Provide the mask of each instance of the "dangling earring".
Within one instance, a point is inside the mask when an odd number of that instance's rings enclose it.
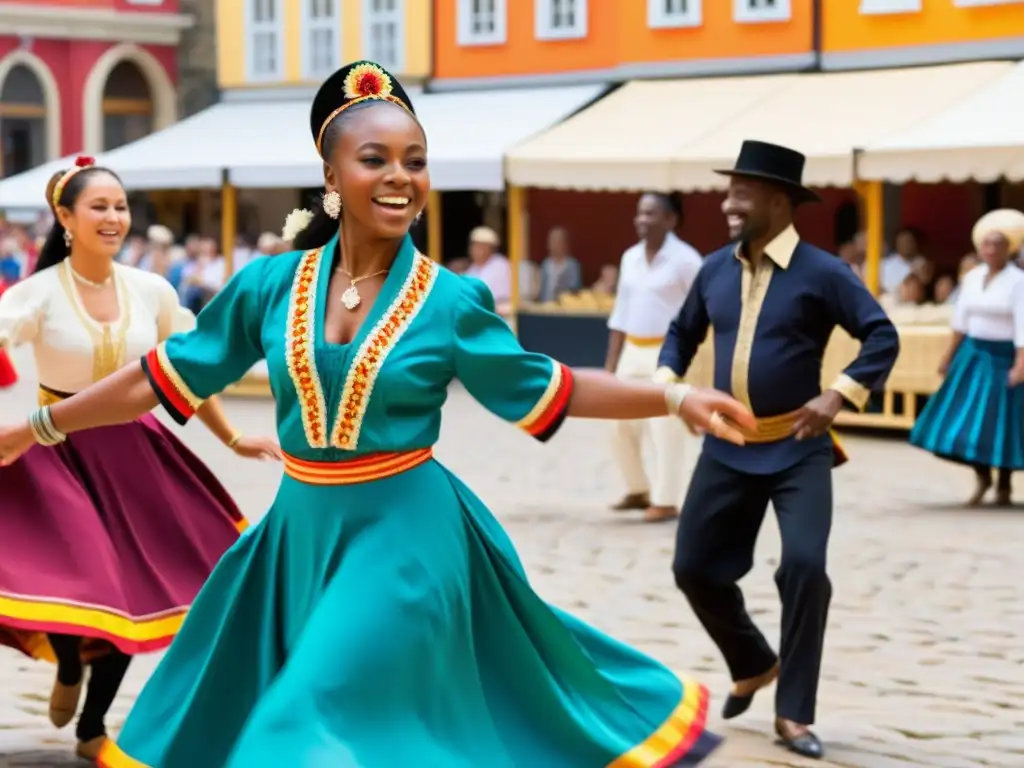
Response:
[[[328,192],[324,195],[322,203],[323,209],[331,219],[338,219],[340,215],[342,207],[342,202],[340,196],[337,192],[332,190]]]
[[[417,224],[421,221],[424,214],[424,209],[421,209],[416,215],[414,220]]]
[[[70,231],[65,230],[63,237],[65,243],[68,248],[70,248],[72,244],[73,236]]]

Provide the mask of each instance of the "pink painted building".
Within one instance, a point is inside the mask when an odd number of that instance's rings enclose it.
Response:
[[[180,13],[179,0],[0,0],[0,177],[13,175],[48,161],[79,152],[97,154],[142,137],[174,122],[177,117],[177,48],[183,31],[193,23],[190,17]]]

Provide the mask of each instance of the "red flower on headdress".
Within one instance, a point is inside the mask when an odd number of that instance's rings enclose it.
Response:
[[[96,161],[94,157],[83,155],[81,155],[76,158],[75,164],[77,168],[84,168],[89,167],[95,165]]]
[[[363,63],[352,68],[344,81],[344,95],[346,99],[354,99],[372,97],[385,98],[391,95],[392,91],[391,77],[382,69],[371,63]]]

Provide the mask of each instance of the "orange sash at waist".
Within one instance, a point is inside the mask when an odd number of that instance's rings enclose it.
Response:
[[[283,454],[284,471],[287,476],[305,484],[326,486],[349,485],[365,483],[387,478],[402,473],[430,460],[433,455],[431,447],[407,451],[374,453],[342,461],[330,462],[312,461],[297,458],[286,453]]]

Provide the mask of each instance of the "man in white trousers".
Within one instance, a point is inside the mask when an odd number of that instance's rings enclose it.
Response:
[[[608,322],[610,333],[606,368],[624,378],[652,378],[657,370],[659,353],[669,325],[683,304],[703,261],[694,248],[677,237],[673,231],[680,222],[682,208],[673,196],[646,192],[639,199],[634,223],[640,241],[626,250],[622,257],[615,305]],[[626,495],[612,507],[617,511],[644,510],[644,521],[655,522],[676,518],[684,495],[683,453],[685,433],[681,420],[666,417],[639,421],[616,422],[613,428],[613,452],[627,486]],[[653,449],[652,477],[645,470],[642,446],[646,435]]]

